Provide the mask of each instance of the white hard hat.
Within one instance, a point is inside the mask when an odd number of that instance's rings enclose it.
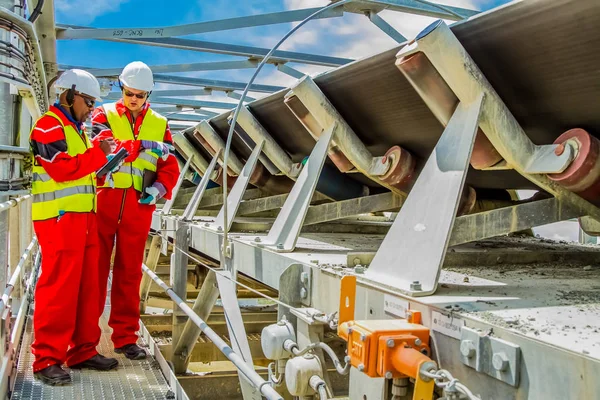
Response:
[[[97,80],[92,74],[86,71],[78,69],[70,69],[63,72],[57,80],[55,84],[55,88],[60,90],[60,94],[65,90],[73,89],[79,93],[92,97],[96,100],[101,100],[101,94],[99,82]]]
[[[150,68],[144,63],[140,61],[134,61],[125,66],[119,78],[122,85],[133,89],[151,92],[154,85],[153,74]]]

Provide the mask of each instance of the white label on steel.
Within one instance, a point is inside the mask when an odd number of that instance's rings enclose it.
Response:
[[[461,338],[461,330],[464,325],[464,320],[461,319],[455,316],[447,316],[435,311],[432,314],[432,318],[431,329],[438,332],[460,340]]]
[[[407,311],[409,307],[409,301],[396,297],[385,294],[384,297],[384,313],[401,318],[407,318]]]

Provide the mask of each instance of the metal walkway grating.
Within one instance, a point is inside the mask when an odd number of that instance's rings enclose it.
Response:
[[[137,361],[128,360],[125,356],[114,353],[110,335],[111,331],[107,324],[107,320],[104,315],[101,320],[102,335],[99,352],[108,357],[116,357],[119,362],[119,368],[113,371],[103,372],[91,370],[69,370],[73,380],[73,385],[52,387],[34,379],[32,368],[33,357],[30,346],[33,340],[32,317],[28,318],[21,348],[14,390],[11,399],[18,400],[22,399],[65,400],[130,399],[140,400],[151,399],[159,400],[175,398],[163,375],[156,360],[150,356],[145,360]],[[146,343],[139,343],[143,348]]]

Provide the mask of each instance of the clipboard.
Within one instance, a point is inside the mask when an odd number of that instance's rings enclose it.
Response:
[[[96,176],[100,178],[104,177],[106,174],[117,166],[127,157],[130,156],[128,152],[125,148],[121,148],[114,156],[114,157],[110,160],[102,167],[96,172]]]
[[[146,192],[145,191],[146,188],[153,185],[153,184],[156,180],[157,174],[155,171],[148,170],[144,170],[143,175],[141,198],[142,199],[146,198],[148,196]]]

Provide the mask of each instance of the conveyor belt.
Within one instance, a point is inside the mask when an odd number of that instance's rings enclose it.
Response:
[[[535,144],[549,144],[566,129],[577,127],[586,129],[596,136],[600,135],[600,114],[597,109],[600,96],[600,74],[598,48],[600,41],[600,31],[596,22],[600,20],[600,0],[528,0],[518,1],[454,25],[452,29]],[[398,47],[366,59],[349,64],[315,78],[318,85],[375,156],[381,156],[390,146],[401,145],[421,158],[421,162],[430,154],[442,131],[440,124],[394,64]],[[315,141],[282,102],[286,91],[282,91],[250,104],[250,109],[281,146],[298,162],[312,150]],[[480,188],[505,188],[520,189],[531,188],[532,184],[513,171],[482,172],[472,170],[467,179],[472,186]],[[224,138],[228,130],[227,113],[213,118],[210,122]],[[246,159],[250,151],[237,136],[233,145],[235,152]],[[350,174],[355,179],[364,180],[359,174]],[[373,181],[363,180],[374,186]]]
[[[146,360],[138,361],[131,361],[122,355],[114,353],[112,344],[110,340],[110,329],[107,324],[107,320],[105,316],[101,319],[102,335],[99,352],[108,357],[116,357],[119,362],[119,368],[108,372],[101,372],[90,370],[71,370],[73,384],[68,386],[48,386],[34,379],[32,368],[33,357],[30,346],[33,340],[32,319],[28,319],[20,353],[18,368],[14,390],[11,399],[16,400],[43,400],[61,399],[65,400],[128,399],[134,399],[138,400],[149,399],[161,400],[175,398],[168,385],[156,361],[150,355]]]

